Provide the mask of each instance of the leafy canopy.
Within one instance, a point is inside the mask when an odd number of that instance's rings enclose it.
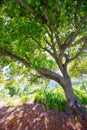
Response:
[[[0,55],[3,56],[8,56],[12,59],[14,59],[18,61],[19,62],[17,63],[22,62],[31,69],[44,68],[55,71],[59,69],[59,67],[61,71],[67,67],[68,63],[69,63],[82,53],[83,49],[87,50],[87,46],[86,43],[87,39],[86,37],[87,33],[86,28],[87,30],[87,4],[86,0],[80,1],[82,0],[53,0],[24,0],[26,1],[20,0],[7,0],[3,2],[2,3],[0,7],[0,37],[1,35],[0,42]],[[2,65],[8,63],[8,64],[12,61],[8,58],[7,57],[6,61],[2,62],[4,60],[1,56],[1,59]],[[15,73],[14,71],[13,69],[13,73]]]

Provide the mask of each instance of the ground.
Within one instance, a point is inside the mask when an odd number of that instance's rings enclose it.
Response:
[[[43,104],[31,103],[30,102],[25,104],[24,104],[15,108],[5,107],[1,107],[0,110],[0,130],[87,130],[87,125],[86,120],[83,120],[75,115],[71,117],[67,114],[65,112],[61,112],[52,110],[46,110],[46,109]]]

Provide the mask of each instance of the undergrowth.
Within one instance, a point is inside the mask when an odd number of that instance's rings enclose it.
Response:
[[[47,109],[55,110],[64,111],[66,110],[66,100],[63,89],[59,87],[59,88],[52,87],[52,88],[47,89],[43,88],[37,89],[35,92],[35,90],[31,93],[25,94],[25,93],[21,95],[15,95],[11,97],[8,92],[7,90],[3,90],[0,94],[0,102],[3,101],[5,102],[5,105],[8,105],[12,107],[15,107],[22,104],[27,102],[31,100],[37,103],[42,103],[43,101]],[[87,105],[87,92],[83,90],[82,90],[79,88],[74,88],[74,92],[77,99],[82,104]]]
[[[34,101],[39,103],[44,102],[48,110],[49,109],[57,110],[61,111],[65,111],[66,109],[65,104],[66,106],[66,101],[63,89],[61,88],[55,88],[47,89],[41,88],[37,93],[36,97],[35,97]],[[79,99],[79,102],[85,105],[87,105],[87,93],[79,88],[74,88],[74,92],[77,99],[78,101]]]

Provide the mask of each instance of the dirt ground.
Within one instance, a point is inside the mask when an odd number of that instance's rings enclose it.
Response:
[[[0,108],[0,130],[87,130],[87,121],[83,120],[82,120],[76,116],[75,116],[71,118],[66,113],[62,112],[60,112],[52,110],[46,110],[44,106],[40,104],[31,103],[27,103],[15,108],[4,107]]]

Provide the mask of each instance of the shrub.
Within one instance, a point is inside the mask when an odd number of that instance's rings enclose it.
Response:
[[[51,109],[55,110],[64,111],[66,110],[66,106],[65,108],[66,101],[64,93],[62,88],[56,88],[46,89],[42,88],[39,90],[38,91],[35,97],[34,101],[40,103],[43,101],[44,101],[47,108],[47,109]],[[85,105],[87,105],[87,94],[84,90],[83,92],[80,88],[74,88],[74,92],[77,99],[78,101],[79,99],[79,102]]]
[[[53,88],[51,89],[46,89],[48,90],[42,89],[41,89],[38,91],[34,101],[40,103],[43,101],[45,102],[47,109],[59,110],[60,111],[65,111],[65,105],[66,103],[64,94],[62,89],[58,88],[54,88],[56,89]]]
[[[77,99],[77,101],[78,99],[80,103],[86,105],[87,105],[87,95],[86,91],[82,90],[79,88],[74,88],[74,92]]]

